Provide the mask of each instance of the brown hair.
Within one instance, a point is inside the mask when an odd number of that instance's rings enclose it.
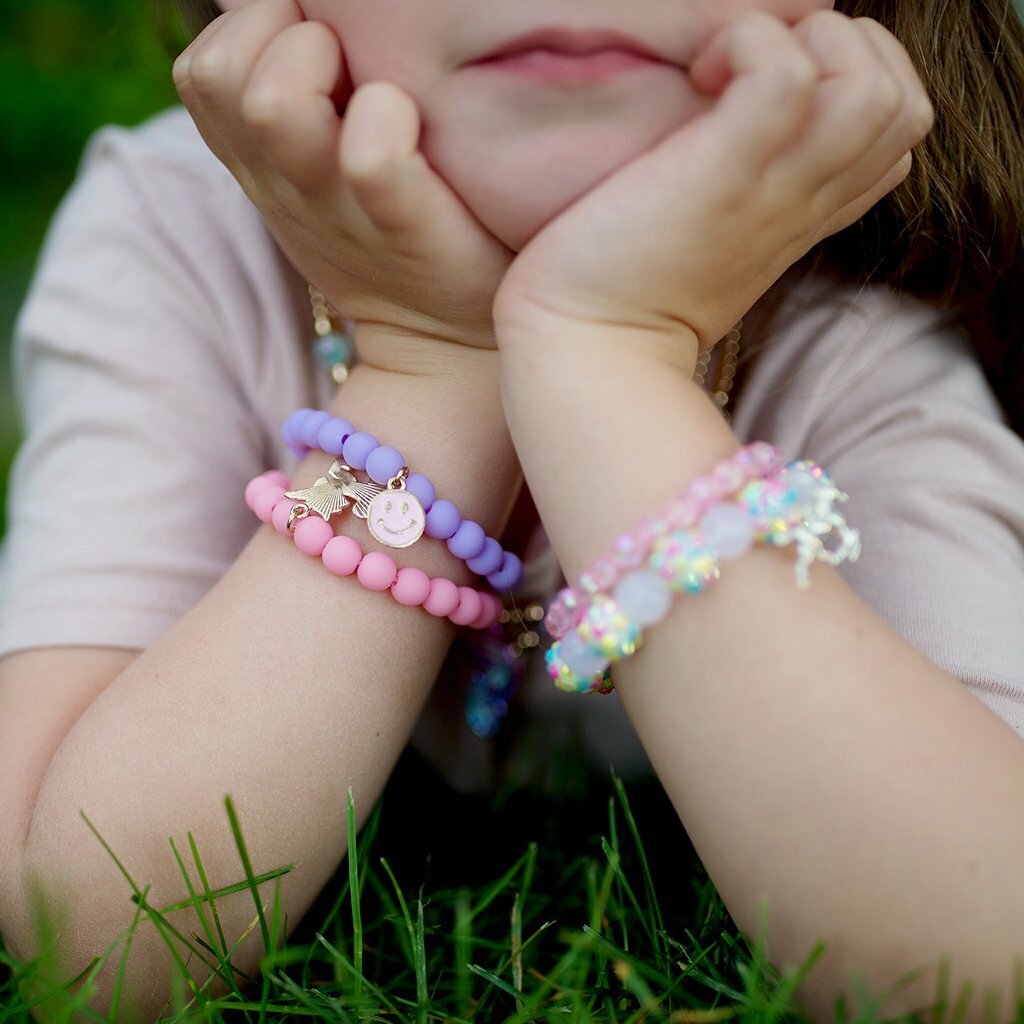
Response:
[[[935,129],[917,150],[911,176],[855,225],[825,241],[796,268],[799,274],[830,272],[843,280],[883,282],[946,309],[964,325],[987,378],[1016,432],[1024,438],[1024,145],[1020,127],[1024,122],[1024,27],[1013,0],[836,0],[835,9],[851,17],[871,17],[887,27],[905,46],[927,88],[936,111]],[[213,0],[151,0],[165,30],[175,9],[191,37],[220,12]],[[764,337],[770,317],[758,319],[764,330],[747,343],[736,389]]]

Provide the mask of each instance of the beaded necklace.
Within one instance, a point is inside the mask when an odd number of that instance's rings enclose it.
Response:
[[[528,667],[530,654],[541,647],[544,614],[543,595],[514,594],[503,597],[504,609],[499,622],[486,631],[467,632],[457,640],[472,660],[473,669],[466,695],[464,718],[474,734],[482,738],[492,738],[497,734]],[[308,286],[315,333],[313,351],[318,364],[336,386],[344,384],[358,358],[353,338],[353,325],[342,317],[313,286]],[[714,350],[719,356],[716,385],[710,391],[705,385],[711,363],[712,351],[703,352],[698,359],[693,382],[709,391],[709,397],[728,423],[727,406],[737,370],[743,321],[737,324]]]

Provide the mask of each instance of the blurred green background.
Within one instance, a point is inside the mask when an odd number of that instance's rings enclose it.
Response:
[[[6,485],[11,458],[18,439],[17,409],[12,391],[10,343],[14,320],[28,286],[38,250],[55,207],[71,183],[86,139],[98,127],[106,123],[134,124],[179,101],[171,82],[172,48],[183,45],[180,28],[167,50],[162,46],[148,0],[39,0],[30,4],[6,5],[0,42],[0,290],[0,537],[6,524]]]

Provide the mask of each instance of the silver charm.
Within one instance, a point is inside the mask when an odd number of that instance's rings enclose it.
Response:
[[[399,549],[410,547],[422,537],[425,530],[426,513],[422,504],[417,497],[407,490],[405,482],[408,475],[408,467],[404,467],[398,474],[389,480],[388,487],[373,499],[367,524],[373,537],[386,546]]]
[[[814,560],[837,566],[846,561],[857,561],[863,551],[860,531],[848,525],[843,515],[833,507],[836,502],[843,503],[849,500],[849,496],[837,487],[829,474],[806,460],[786,466],[792,470],[819,470],[821,476],[802,509],[802,522],[789,528],[783,536],[777,536],[773,543],[779,546],[797,545],[796,583],[799,589],[809,589],[809,569]],[[827,548],[822,538],[828,538],[834,529],[838,534],[838,543],[834,550]]]

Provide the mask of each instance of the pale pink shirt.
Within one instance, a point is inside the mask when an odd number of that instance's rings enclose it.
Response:
[[[14,374],[26,437],[13,464],[8,501],[9,530],[0,555],[0,654],[37,646],[94,645],[145,649],[201,598],[232,563],[259,525],[240,498],[245,482],[267,467],[296,468],[278,433],[282,422],[297,406],[326,406],[334,389],[313,358],[306,291],[235,179],[208,150],[184,108],[175,107],[133,129],[106,127],[90,138],[77,178],[51,224],[28,296],[14,329]],[[839,570],[852,587],[907,640],[1024,736],[1024,442],[1012,432],[964,336],[931,308],[881,287],[836,290],[823,285],[798,294],[747,382],[731,424],[741,441],[772,440],[791,458],[814,458],[851,497],[842,510],[863,535],[863,556]],[[539,764],[575,736],[592,768],[630,778],[654,771],[617,697],[564,695],[547,679],[537,658],[517,701],[529,713],[520,749]],[[430,699],[411,742],[457,789],[486,791],[493,782],[490,742]],[[560,583],[559,566],[539,533],[526,583],[551,590]]]

